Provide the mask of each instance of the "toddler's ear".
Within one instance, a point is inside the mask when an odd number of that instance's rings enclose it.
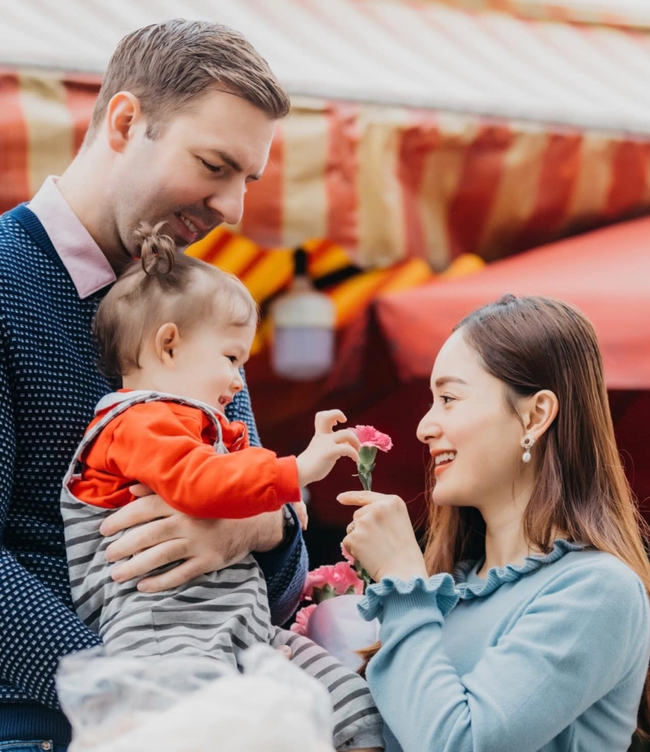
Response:
[[[170,368],[174,368],[174,351],[178,346],[180,342],[180,337],[178,327],[172,323],[164,323],[158,330],[155,337],[154,344],[155,353],[160,360],[162,364]]]

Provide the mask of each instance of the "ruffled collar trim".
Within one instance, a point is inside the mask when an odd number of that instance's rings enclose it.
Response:
[[[476,565],[476,561],[461,562],[454,571],[454,579],[457,591],[461,599],[468,600],[477,597],[486,597],[498,589],[501,585],[514,582],[546,565],[551,564],[563,557],[567,553],[584,549],[584,544],[569,542],[563,539],[559,539],[554,542],[552,550],[547,555],[535,555],[527,556],[522,564],[509,564],[502,568],[498,567],[491,568],[488,572],[486,578],[472,582],[467,582],[467,578]]]

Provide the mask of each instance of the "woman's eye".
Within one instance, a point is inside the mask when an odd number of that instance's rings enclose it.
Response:
[[[444,395],[440,397],[440,398],[445,406],[446,405],[454,401],[454,398],[449,396]]]

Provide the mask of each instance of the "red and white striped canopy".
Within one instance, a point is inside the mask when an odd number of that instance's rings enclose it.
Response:
[[[267,58],[292,95],[294,113],[279,127],[268,174],[249,193],[244,222],[238,229],[264,245],[295,245],[313,237],[326,237],[349,248],[361,264],[380,267],[415,255],[441,269],[462,252],[475,252],[490,260],[581,229],[650,210],[650,34],[642,28],[650,13],[638,0],[617,0],[619,26],[530,20],[532,0],[456,0],[447,2],[382,0],[159,0],[87,0],[72,2],[0,0],[0,169],[0,209],[30,197],[47,174],[61,172],[70,161],[86,126],[101,74],[116,43],[128,30],[175,15],[223,22],[243,31]],[[608,13],[607,0],[572,0],[573,13]],[[558,2],[535,5],[543,18],[551,17]],[[497,6],[517,11],[517,15],[490,11]],[[489,8],[473,13],[460,5]]]

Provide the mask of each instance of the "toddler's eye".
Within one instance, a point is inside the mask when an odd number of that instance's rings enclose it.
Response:
[[[230,361],[232,364],[236,363],[237,359],[237,357],[235,356],[226,356]]]

